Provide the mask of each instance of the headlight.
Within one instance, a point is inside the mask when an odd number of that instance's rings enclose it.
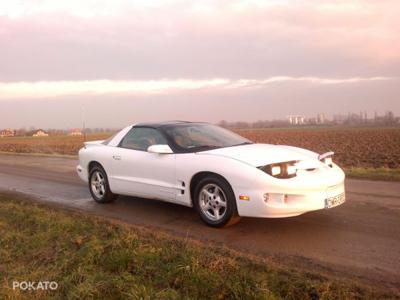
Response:
[[[282,169],[281,168],[279,165],[277,166],[272,166],[271,169],[271,174],[274,176],[281,174]]]
[[[297,169],[295,165],[298,161],[290,161],[288,162],[287,162],[272,164],[260,167],[258,168],[261,170],[274,177],[283,179],[295,177],[297,172]]]
[[[297,168],[293,165],[288,165],[286,171],[287,169],[287,174],[290,175],[296,175],[297,171]]]

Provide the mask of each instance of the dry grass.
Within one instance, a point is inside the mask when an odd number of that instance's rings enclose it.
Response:
[[[0,194],[0,299],[370,299],[397,298],[392,292],[377,290],[350,282],[333,280],[315,273],[303,273],[256,260],[226,249],[204,245],[187,240],[175,238],[138,227],[115,223],[96,217],[67,212],[10,196]],[[57,281],[59,288],[54,291],[31,291],[13,290],[12,281]]]

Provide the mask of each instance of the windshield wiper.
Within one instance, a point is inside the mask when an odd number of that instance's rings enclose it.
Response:
[[[200,145],[202,146],[197,146],[190,148],[189,149],[196,152],[199,151],[211,150],[212,149],[220,148],[219,146],[211,145]]]
[[[234,146],[239,146],[244,145],[253,144],[253,142],[244,142],[239,144],[233,145],[232,144],[232,148]]]

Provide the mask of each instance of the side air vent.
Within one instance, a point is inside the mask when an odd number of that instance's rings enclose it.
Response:
[[[185,189],[182,189],[181,191],[181,195],[184,195],[185,193]],[[181,185],[182,183],[182,187],[185,187],[185,182],[182,181]]]

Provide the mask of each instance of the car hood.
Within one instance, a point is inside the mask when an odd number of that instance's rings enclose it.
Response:
[[[322,164],[318,159],[318,154],[314,152],[305,149],[289,146],[265,144],[251,144],[247,145],[244,145],[222,148],[206,151],[196,153],[202,155],[213,155],[226,157],[240,161],[256,167],[258,167],[274,163],[278,163],[290,161],[300,161],[304,168],[317,168]]]

